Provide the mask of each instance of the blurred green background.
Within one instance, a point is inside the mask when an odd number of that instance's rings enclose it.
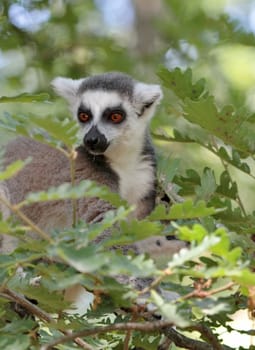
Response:
[[[255,113],[255,2],[251,0],[125,0],[56,0],[52,1],[38,0],[22,0],[18,1],[2,0],[0,6],[0,96],[12,96],[25,92],[35,92],[47,91],[52,97],[48,103],[20,104],[0,104],[0,119],[7,113],[23,113],[32,112],[40,115],[51,114],[63,118],[70,114],[63,100],[54,98],[50,86],[50,81],[56,76],[65,76],[77,78],[113,70],[126,72],[138,79],[148,82],[160,82],[156,72],[163,65],[171,69],[175,67],[185,68],[192,67],[194,79],[205,78],[209,90],[216,98],[219,105],[232,104],[239,108]],[[201,172],[204,166],[212,167],[218,174],[222,169],[219,160],[211,154],[195,144],[157,143],[162,153],[173,158],[180,158],[180,173],[191,166]],[[153,130],[163,126],[170,134],[173,127],[183,130],[187,133],[192,132],[193,127],[181,117],[175,96],[169,91],[165,91],[164,101],[152,125]],[[233,169],[233,174],[239,178],[241,192],[250,211],[254,209],[253,201],[250,195],[255,186],[250,178]],[[0,132],[0,143],[3,144],[8,138],[7,132]]]

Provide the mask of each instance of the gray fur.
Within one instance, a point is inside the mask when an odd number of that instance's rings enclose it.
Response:
[[[51,147],[23,137],[19,137],[9,143],[6,149],[5,164],[6,166],[19,159],[24,160],[29,157],[32,157],[32,161],[26,166],[15,176],[11,178],[4,183],[9,190],[9,199],[14,204],[21,202],[29,192],[34,192],[46,190],[50,187],[58,186],[64,183],[70,182],[70,167],[68,159],[59,151]],[[77,154],[75,162],[75,178],[77,183],[85,179],[91,179],[109,187],[113,191],[118,192],[118,180],[117,176],[108,166],[103,156],[95,157],[91,156],[82,146],[76,149]],[[56,227],[60,227],[71,226],[72,215],[71,214],[71,205],[69,201],[55,201],[49,202],[36,203],[23,208],[24,213],[40,227],[49,231]],[[77,213],[78,217],[89,222],[96,220],[97,215],[110,209],[110,205],[100,200],[93,198],[85,198],[78,200]]]
[[[125,74],[117,72],[111,72],[103,74],[92,76],[84,79],[80,86],[78,90],[78,94],[81,94],[88,90],[98,90],[111,91],[115,91],[124,96],[128,96],[131,101],[133,96],[134,81],[131,77]]]

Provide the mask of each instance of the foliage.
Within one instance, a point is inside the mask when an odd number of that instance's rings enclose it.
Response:
[[[191,64],[193,59],[181,51],[179,37],[183,38],[196,47],[200,57],[192,68],[185,69],[160,67],[158,75],[166,91],[165,110],[160,112],[160,122],[154,122],[153,137],[164,147],[158,161],[158,181],[160,202],[149,216],[143,220],[128,219],[133,209],[117,195],[91,181],[85,181],[75,185],[70,177],[70,183],[42,192],[29,194],[23,202],[13,206],[0,195],[0,203],[8,204],[14,215],[7,219],[0,218],[0,232],[21,239],[15,252],[0,255],[0,347],[4,349],[111,349],[157,349],[171,339],[170,349],[228,349],[217,332],[220,326],[225,326],[229,332],[233,329],[228,322],[232,313],[247,308],[254,317],[254,242],[255,212],[249,211],[240,191],[240,173],[253,181],[255,143],[254,114],[250,107],[243,108],[244,97],[241,92],[236,100],[233,85],[223,81],[230,89],[219,98],[217,91],[218,84],[209,79],[215,66],[205,62],[208,50],[231,38],[233,44],[254,45],[254,37],[240,30],[224,15],[212,16],[204,10],[200,0],[194,7],[182,1],[165,1],[165,6],[176,20],[158,23],[162,36],[162,52],[171,38],[172,46],[183,55],[186,63]],[[60,106],[55,114],[52,110],[52,102],[49,93],[39,93],[53,76],[60,74],[77,77],[95,72],[116,69],[141,75],[140,65],[151,72],[155,70],[156,54],[149,57],[127,55],[127,48],[112,37],[93,32],[89,26],[89,16],[97,15],[92,1],[78,2],[76,6],[66,0],[61,13],[46,1],[29,2],[31,8],[51,8],[51,19],[36,32],[20,29],[10,21],[8,14],[12,1],[3,0],[0,27],[2,51],[14,50],[18,44],[26,59],[25,73],[5,77],[5,89],[15,88],[16,94],[0,97],[1,116],[0,125],[3,134],[23,135],[48,144],[64,154],[72,164],[77,138],[77,127],[75,122],[66,118],[65,106]],[[111,203],[116,208],[108,212],[100,223],[74,222],[74,227],[47,233],[38,228],[21,213],[24,205],[41,201],[77,199],[83,196],[95,196]],[[176,236],[180,241],[188,242],[187,246],[172,256],[166,256],[163,267],[146,254],[138,254],[128,249],[129,245],[155,235]],[[83,316],[65,312],[70,306],[63,296],[65,288],[79,283],[95,295],[93,305]],[[170,146],[181,145],[187,154],[191,145],[195,145],[197,152],[191,159],[191,167],[179,157],[169,159],[164,152]],[[25,74],[31,73],[31,68],[40,73],[35,92],[21,94]],[[28,160],[19,161],[0,171],[0,181],[10,178],[28,164]],[[201,149],[214,156],[220,167],[206,161],[202,171],[195,165]],[[112,236],[99,244],[94,244],[96,238],[106,230],[111,230]],[[198,70],[199,62],[211,67],[204,70],[207,82]],[[207,32],[219,38],[218,42],[204,39]],[[41,239],[37,240],[25,233],[32,230],[37,232]],[[134,288],[134,280],[144,282],[141,289]],[[123,284],[117,276],[126,276]],[[134,65],[138,57],[141,63]],[[169,126],[173,120],[174,129]],[[121,248],[113,250],[112,245]]]

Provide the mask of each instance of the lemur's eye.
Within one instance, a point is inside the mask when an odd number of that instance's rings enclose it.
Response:
[[[80,112],[78,115],[78,118],[80,122],[85,123],[88,121],[89,121],[90,117],[89,114],[88,114],[84,112]]]
[[[117,124],[121,122],[122,122],[122,121],[124,118],[123,114],[119,113],[113,113],[110,115],[110,119],[113,123]]]

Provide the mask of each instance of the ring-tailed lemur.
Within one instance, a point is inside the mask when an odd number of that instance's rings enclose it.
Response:
[[[80,132],[81,144],[77,149],[77,155],[75,163],[75,172],[76,182],[86,179],[91,179],[108,186],[114,191],[118,191],[122,197],[132,204],[136,206],[136,218],[143,218],[153,209],[155,202],[155,157],[148,130],[150,121],[162,96],[160,85],[146,84],[135,80],[126,74],[113,72],[77,80],[60,77],[53,79],[52,86],[56,92],[67,100],[74,117],[80,125]],[[35,192],[70,181],[70,172],[68,159],[58,151],[46,145],[27,138],[19,137],[6,146],[5,166],[19,159],[25,159],[32,156],[32,161],[18,174],[1,185],[0,189],[4,189],[13,204],[22,202],[28,192]],[[71,225],[71,206],[69,201],[57,201],[53,202],[32,204],[24,209],[25,214],[39,226],[48,231],[55,227],[65,227]],[[96,199],[84,198],[78,201],[77,212],[79,218],[90,222],[97,219],[103,213],[109,209],[109,205]]]
[[[139,218],[143,218],[150,213],[155,204],[156,188],[155,190],[156,169],[154,149],[151,143],[149,133],[149,123],[162,96],[162,92],[159,85],[146,84],[135,80],[129,76],[121,73],[107,73],[76,80],[60,77],[54,79],[52,85],[56,92],[67,100],[74,117],[80,125],[80,135],[81,143],[77,150],[75,165],[75,179],[77,183],[85,179],[90,179],[102,184],[109,186],[111,190],[119,192],[121,196],[136,207],[135,216]],[[19,137],[7,144],[4,164],[8,165],[18,159],[32,158],[31,162],[15,176],[0,185],[0,195],[5,196],[14,204],[21,202],[29,192],[35,192],[65,183],[70,181],[70,167],[69,161],[61,152],[46,145],[24,137]],[[35,223],[44,230],[49,231],[54,228],[70,227],[72,223],[72,207],[70,201],[40,202],[23,208],[24,213]],[[77,201],[77,216],[87,222],[93,222],[101,220],[104,213],[110,209],[110,205],[96,198],[83,198]],[[171,255],[177,249],[172,243],[163,237],[152,237],[137,244],[134,248],[136,252],[154,252],[162,249]],[[81,297],[88,295],[82,286],[74,286],[67,290],[67,300],[77,300]],[[16,244],[11,237],[3,237],[0,251],[6,253],[14,249]],[[0,205],[0,211],[8,217],[8,209]]]

